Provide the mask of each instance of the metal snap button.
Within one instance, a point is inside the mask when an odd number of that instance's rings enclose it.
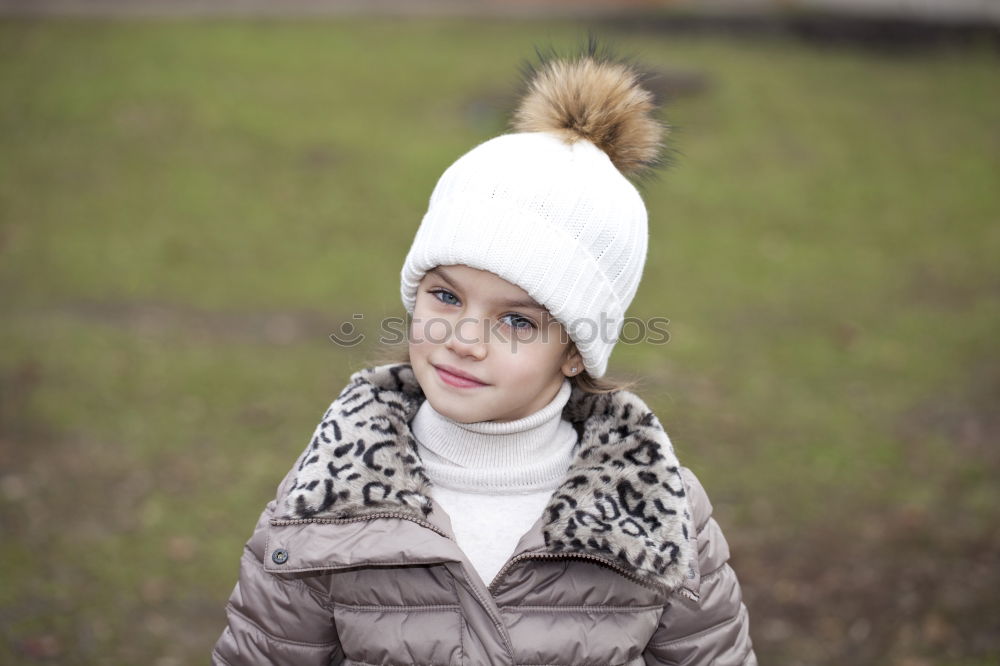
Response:
[[[283,549],[275,549],[272,554],[272,561],[276,564],[280,565],[286,563],[288,559],[288,554],[287,550]]]

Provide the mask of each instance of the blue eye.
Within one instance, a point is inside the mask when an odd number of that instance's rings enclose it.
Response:
[[[446,290],[442,289],[438,289],[428,292],[435,296],[436,299],[447,304],[453,304],[457,303],[458,299],[450,292]],[[450,297],[455,299],[455,303],[443,300],[440,296]]]
[[[523,330],[529,330],[535,328],[535,324],[528,319],[521,316],[514,314],[509,315],[505,315],[511,317],[513,321],[518,322],[523,322],[523,325],[515,325],[511,327],[513,328]]]

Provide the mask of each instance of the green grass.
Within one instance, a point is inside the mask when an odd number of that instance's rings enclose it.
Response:
[[[204,659],[223,625],[222,609],[254,520],[347,377],[374,352],[380,316],[401,316],[399,269],[437,177],[458,155],[503,130],[519,63],[537,44],[573,45],[583,28],[569,24],[410,20],[6,21],[0,22],[0,444],[0,512],[7,537],[0,546],[0,663],[50,655],[64,663],[189,663]],[[642,190],[650,212],[651,254],[630,316],[670,318],[668,345],[618,345],[610,371],[643,378],[641,393],[660,415],[682,459],[703,480],[742,569],[762,662],[796,663],[809,649],[767,637],[773,572],[763,564],[791,540],[830,523],[852,529],[858,511],[875,520],[930,513],[925,535],[936,520],[961,527],[957,540],[990,531],[996,520],[996,409],[1000,372],[995,333],[1000,322],[1000,196],[996,187],[1000,149],[1000,65],[997,54],[976,48],[891,56],[781,42],[617,35],[619,45],[653,68],[700,72],[709,84],[703,93],[677,97],[664,110],[678,162]],[[927,639],[909,647],[897,642],[880,653],[986,664],[997,644],[963,640],[967,653],[955,654]],[[325,336],[354,313],[364,313],[365,345],[343,350]],[[996,605],[980,596],[978,615],[959,631],[965,640],[986,633]],[[955,625],[964,609],[943,603],[938,614]],[[300,327],[290,337],[281,335],[283,313]]]

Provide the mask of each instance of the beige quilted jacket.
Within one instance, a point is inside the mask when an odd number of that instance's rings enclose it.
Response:
[[[576,428],[581,438],[564,482],[493,581],[483,581],[455,541],[448,515],[434,500],[408,424],[424,398],[408,364],[391,364],[358,371],[326,412],[307,447],[265,509],[242,555],[239,579],[227,606],[228,622],[212,653],[213,664],[258,664],[600,666],[756,664],[746,610],[726,542],[702,485],[690,470],[680,465],[658,420],[638,396],[626,390],[600,396],[573,391],[563,414]]]

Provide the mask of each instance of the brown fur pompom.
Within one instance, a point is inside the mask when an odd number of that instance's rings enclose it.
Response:
[[[542,63],[537,67],[527,63],[523,68],[522,92],[519,104],[513,115],[511,126],[515,132],[532,132],[543,131],[557,134],[569,143],[586,138],[605,152],[620,172],[627,176],[637,175],[661,164],[662,140],[670,129],[652,116],[656,107],[653,94],[641,86],[640,74],[634,66],[619,60],[606,51],[599,53],[596,41],[592,36],[584,52],[570,59],[539,53]]]

